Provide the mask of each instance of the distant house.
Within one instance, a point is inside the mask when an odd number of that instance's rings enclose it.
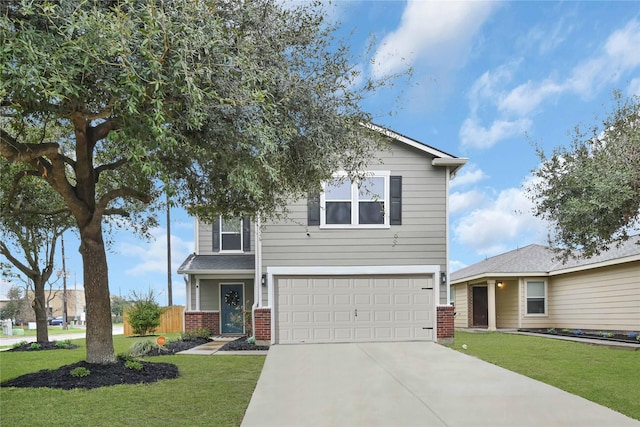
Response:
[[[433,341],[453,338],[453,308],[449,305],[447,276],[448,254],[448,182],[467,161],[402,135],[375,127],[389,138],[389,149],[381,151],[373,158],[380,159],[361,172],[365,178],[359,182],[343,181],[324,183],[324,192],[289,203],[287,219],[259,224],[250,218],[219,219],[212,225],[195,220],[196,252],[185,260],[178,272],[185,275],[187,292],[186,328],[207,327],[215,334],[242,334],[247,332],[242,313],[253,313],[255,338],[275,343],[301,343],[420,340]]]
[[[485,328],[492,330],[499,328],[558,328],[636,331],[640,330],[640,235],[635,235],[619,247],[588,259],[571,259],[565,264],[555,259],[554,252],[546,247],[534,244],[493,257],[450,274],[451,288],[456,313],[455,328]]]

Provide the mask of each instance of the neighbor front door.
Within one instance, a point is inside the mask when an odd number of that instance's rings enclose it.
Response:
[[[477,287],[473,287],[473,326],[477,326],[484,327],[488,326],[488,296],[487,287]]]
[[[243,291],[243,284],[220,284],[221,299],[221,311],[220,315],[221,329],[222,334],[244,334]]]

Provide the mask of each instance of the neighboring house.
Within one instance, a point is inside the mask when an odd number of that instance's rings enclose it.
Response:
[[[588,259],[571,259],[565,264],[556,259],[555,253],[547,247],[534,244],[493,257],[450,274],[452,300],[455,304],[455,328],[515,329],[520,328],[559,328],[634,331],[640,330],[640,243],[640,235],[635,235],[620,246]]]
[[[255,338],[273,343],[435,340],[453,339],[453,307],[449,304],[446,268],[448,264],[448,182],[467,161],[380,127],[373,127],[389,137],[389,149],[381,151],[373,158],[382,160],[367,167],[360,187],[347,179],[324,184],[324,192],[289,204],[287,219],[257,224],[249,219],[219,220],[214,224],[195,223],[196,253],[189,256],[177,271],[185,275],[187,290],[186,328],[208,327],[216,334],[241,334],[245,332],[241,313],[252,309]]]

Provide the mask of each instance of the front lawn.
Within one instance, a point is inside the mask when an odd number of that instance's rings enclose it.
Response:
[[[265,356],[219,356],[175,355],[146,358],[147,361],[172,363],[178,366],[181,376],[174,380],[166,380],[151,384],[142,384],[131,386],[121,385],[90,390],[65,390],[42,388],[0,388],[0,400],[2,404],[2,425],[21,426],[68,425],[113,426],[179,425],[183,426],[204,425],[239,426],[264,364]],[[57,350],[26,352],[0,352],[0,382],[41,369],[52,369],[82,360],[86,357],[85,339],[72,340],[79,348],[72,350]],[[117,353],[125,352],[135,341],[151,338],[127,338],[121,335],[116,335],[113,342]]]
[[[580,396],[636,419],[640,420],[640,388],[637,383],[640,373],[640,351],[622,349],[537,337],[499,333],[472,333],[456,331],[454,349],[543,382]],[[462,347],[463,343],[468,347],[465,351]]]

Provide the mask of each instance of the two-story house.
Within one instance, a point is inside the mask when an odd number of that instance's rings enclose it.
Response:
[[[188,257],[177,272],[185,274],[187,290],[186,328],[207,327],[215,334],[240,334],[245,332],[241,311],[251,312],[256,338],[273,344],[375,341],[444,340],[453,338],[453,310],[449,298],[447,267],[449,259],[448,232],[448,204],[449,182],[467,161],[407,137],[380,127],[373,127],[388,137],[390,147],[373,157],[380,160],[361,173],[362,179],[354,183],[337,170],[334,180],[323,184],[323,193],[289,203],[286,219],[266,222],[250,219],[219,220],[211,225],[195,221],[196,252]]]

